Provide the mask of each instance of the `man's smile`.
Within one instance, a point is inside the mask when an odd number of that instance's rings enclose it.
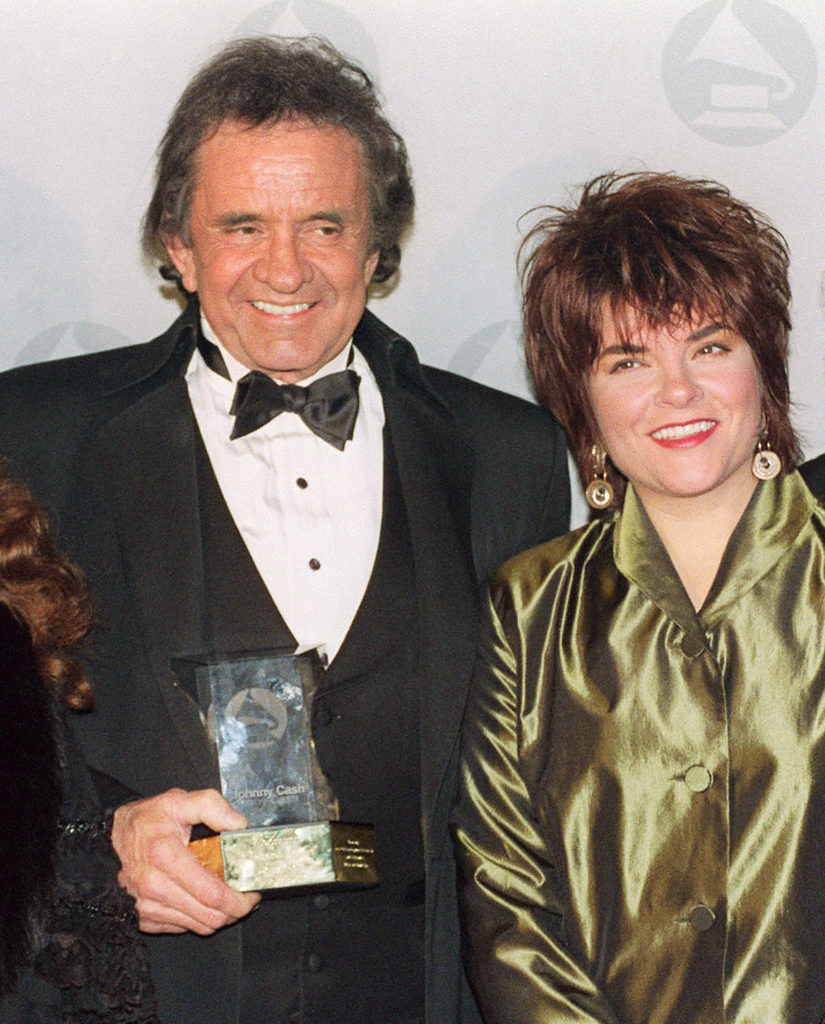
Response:
[[[311,308],[315,304],[308,302],[283,305],[259,300],[257,301],[252,301],[251,305],[255,308],[266,313],[276,315],[289,315],[303,312]]]

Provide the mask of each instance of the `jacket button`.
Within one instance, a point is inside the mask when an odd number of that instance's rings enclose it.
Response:
[[[312,953],[307,956],[306,965],[308,970],[313,973],[318,973],[323,969],[324,963],[323,959],[318,953]]]
[[[692,927],[698,932],[703,932],[709,930],[713,925],[715,921],[715,916],[712,910],[706,904],[698,904],[692,908],[688,916],[688,920]]]
[[[312,897],[312,904],[315,909],[320,910],[325,910],[329,907],[330,899],[328,895],[321,893],[322,894],[317,894]]]
[[[692,792],[699,793],[706,791],[711,786],[713,779],[712,773],[704,765],[694,765],[687,769],[684,778],[685,783]]]
[[[692,658],[697,656],[703,652],[704,646],[698,638],[688,634],[681,640],[681,649],[684,655]]]

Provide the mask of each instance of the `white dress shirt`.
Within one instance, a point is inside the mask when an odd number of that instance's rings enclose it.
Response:
[[[319,372],[300,383],[304,386],[321,376],[350,367],[360,375],[359,408],[352,437],[341,452],[314,434],[297,414],[285,412],[251,434],[230,441],[234,419],[230,411],[237,381],[250,371],[226,351],[202,316],[203,335],[218,345],[230,376],[230,381],[209,369],[196,348],[187,370],[186,381],[196,420],[219,485],[233,519],[270,594],[302,650],[316,645],[330,661],[340,648],[364,596],[376,557],[381,523],[383,488],[383,402],[375,379],[363,355],[351,343]]]

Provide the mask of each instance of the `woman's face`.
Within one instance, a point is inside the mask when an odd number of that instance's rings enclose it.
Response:
[[[589,395],[603,445],[615,466],[631,481],[644,504],[677,498],[685,499],[711,495],[718,501],[746,502],[756,483],[750,467],[762,420],[760,376],[749,344],[733,330],[709,317],[666,328],[650,328],[628,321],[631,350],[624,348],[613,318],[606,318],[600,353],[589,374]]]

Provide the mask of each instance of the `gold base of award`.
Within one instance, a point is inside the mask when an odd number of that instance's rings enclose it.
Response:
[[[175,659],[176,672],[194,679],[216,753],[223,794],[229,802],[249,819],[250,828],[195,839],[188,845],[195,856],[236,890],[269,892],[312,887],[358,887],[378,884],[372,825],[338,822],[338,803],[315,755],[309,714],[321,670],[315,650],[296,655],[290,652],[272,651]]]

